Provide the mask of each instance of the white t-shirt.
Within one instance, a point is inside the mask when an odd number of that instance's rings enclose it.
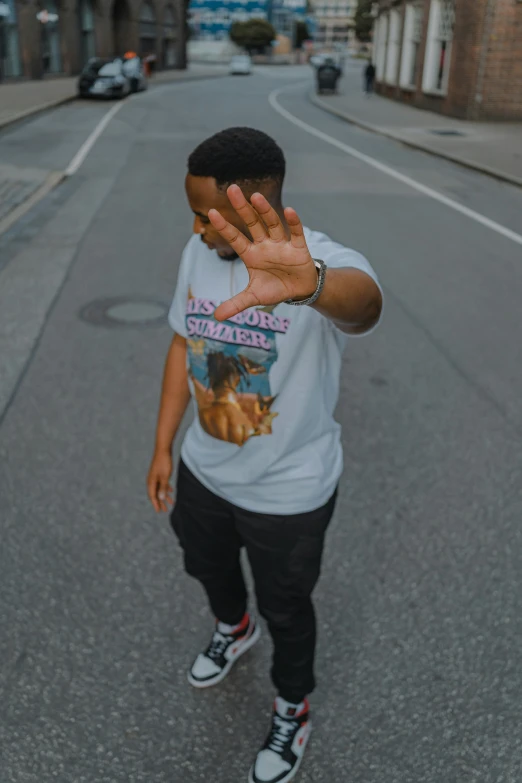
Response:
[[[245,288],[248,282],[248,273],[241,260],[223,261],[194,235],[183,252],[176,290],[168,319],[174,331],[187,340],[189,383],[195,406],[195,416],[182,445],[181,457],[200,482],[215,494],[246,510],[270,514],[295,514],[313,510],[325,504],[334,492],[342,471],[343,463],[339,424],[332,418],[338,397],[342,350],[347,336],[311,307],[282,304],[263,308],[252,308],[221,324],[212,317],[218,304]],[[312,257],[323,259],[329,267],[352,267],[362,270],[376,281],[376,276],[367,260],[361,255],[336,243],[322,233],[305,229],[305,236]]]

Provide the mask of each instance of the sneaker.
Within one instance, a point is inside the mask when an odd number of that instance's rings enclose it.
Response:
[[[305,700],[305,705],[299,714],[295,714],[295,708],[287,708],[285,715],[277,710],[277,699],[273,710],[271,730],[250,772],[249,783],[286,783],[294,778],[297,773],[302,760],[311,731],[311,725],[308,700]]]
[[[204,688],[212,686],[222,681],[227,676],[235,662],[260,639],[260,629],[253,618],[247,616],[244,623],[233,633],[229,635],[221,633],[218,629],[218,622],[209,645],[205,652],[198,655],[188,675],[189,683],[197,688]]]

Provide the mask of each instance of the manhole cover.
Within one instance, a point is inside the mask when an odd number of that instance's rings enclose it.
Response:
[[[120,297],[95,300],[82,308],[79,315],[82,320],[94,325],[115,328],[120,327],[147,327],[164,325],[168,311],[168,306],[164,303],[156,300],[139,297]]]
[[[431,134],[443,136],[452,136],[463,137],[467,135],[463,132],[452,129],[433,129],[429,131]]]

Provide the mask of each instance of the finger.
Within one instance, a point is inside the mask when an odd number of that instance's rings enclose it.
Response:
[[[159,482],[159,486],[157,496],[162,511],[168,511],[168,504],[172,502],[173,490],[167,478],[160,478]]]
[[[267,227],[270,238],[275,241],[282,241],[286,240],[286,233],[282,223],[276,211],[262,194],[258,193],[254,193],[251,198],[251,202]]]
[[[211,209],[207,214],[212,224],[221,235],[235,251],[239,256],[243,257],[251,246],[250,241],[237,228],[233,226],[215,209]]]
[[[293,208],[286,208],[284,211],[285,217],[291,233],[291,242],[294,247],[299,249],[303,249],[307,247],[302,224],[296,212]]]
[[[171,507],[174,505],[174,494],[171,490],[166,493],[161,495],[160,501],[164,506],[163,510],[167,511]]]
[[[248,288],[223,303],[214,311],[214,318],[219,321],[224,321],[251,307],[260,305],[261,304],[257,296]]]
[[[168,497],[167,495],[160,491],[159,493],[158,491],[158,503],[159,511],[164,512],[168,512]]]
[[[157,497],[157,481],[153,480],[148,483],[148,496],[151,503],[154,509],[157,513],[160,511],[159,504]]]
[[[241,189],[238,185],[231,185],[227,190],[227,195],[232,205],[247,226],[255,242],[260,242],[267,238],[267,229],[259,215],[249,202],[248,202]]]

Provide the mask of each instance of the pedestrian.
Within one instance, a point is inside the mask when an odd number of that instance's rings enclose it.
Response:
[[[368,61],[368,62],[364,72],[364,86],[366,95],[369,96],[373,93],[376,73],[375,67],[372,61]]]
[[[148,494],[156,511],[167,511],[174,494],[170,481],[173,467],[172,445],[191,396],[196,414],[183,442],[171,523],[184,551],[185,570],[202,584],[216,622],[209,645],[194,661],[187,678],[196,689],[221,683],[237,660],[259,640],[260,626],[249,606],[239,552],[244,547],[252,570],[259,613],[266,620],[273,645],[272,679],[276,692],[270,731],[250,771],[249,783],[285,783],[296,775],[311,731],[309,697],[315,687],[314,664],[316,625],[311,596],[318,579],[326,530],[332,516],[342,467],[340,428],[332,417],[338,396],[342,348],[348,335],[363,335],[379,321],[382,300],[375,274],[365,257],[302,225],[296,211],[281,204],[286,162],[281,148],[265,133],[249,128],[229,128],[202,142],[189,157],[185,189],[194,216],[193,235],[183,253],[169,319],[174,335],[166,361],[154,453],[148,477]]]

